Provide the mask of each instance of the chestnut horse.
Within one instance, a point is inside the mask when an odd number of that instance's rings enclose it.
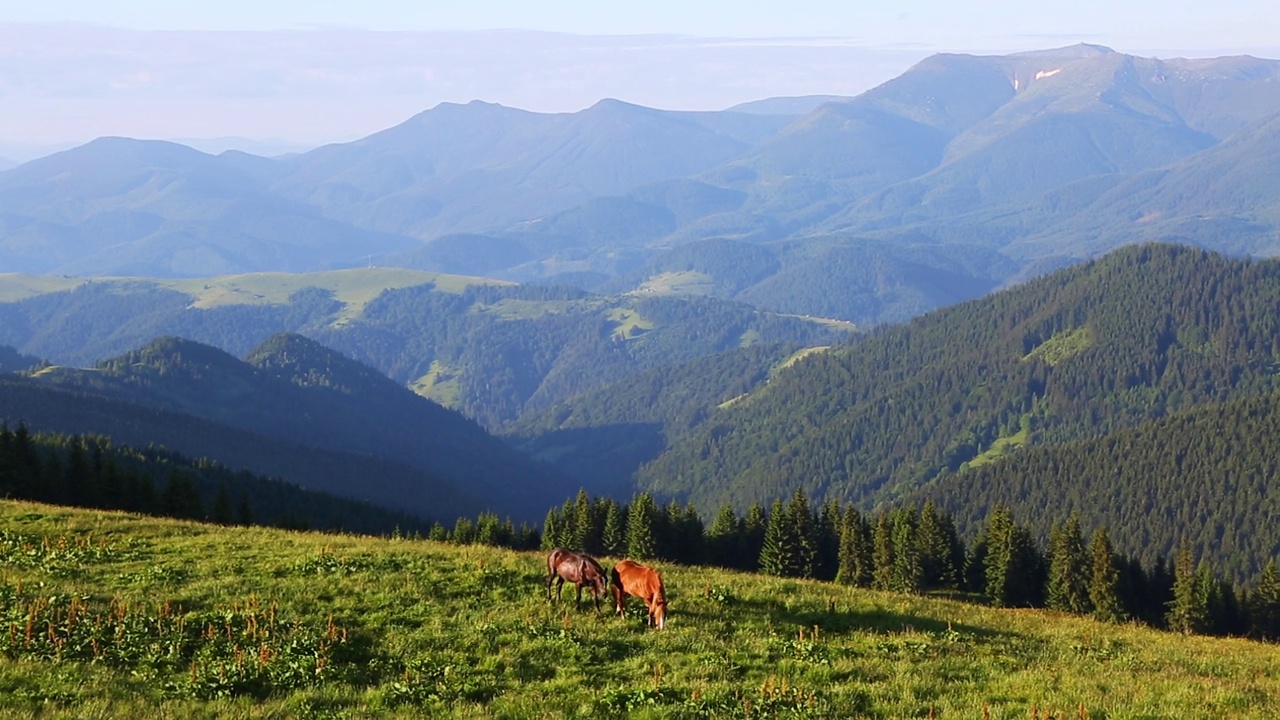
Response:
[[[547,558],[547,600],[551,601],[551,586],[553,581],[557,581],[556,594],[556,602],[560,600],[563,584],[567,581],[577,585],[577,604],[580,606],[583,585],[588,586],[594,602],[596,613],[600,612],[599,603],[600,597],[606,593],[607,576],[603,568],[595,559],[588,555],[574,552],[561,547],[552,549]]]
[[[648,609],[647,625],[655,625],[660,629],[664,629],[667,604],[661,576],[654,568],[642,565],[630,560],[623,560],[614,567],[611,573],[611,581],[617,614],[625,617],[624,600],[626,595],[638,597],[645,603]]]

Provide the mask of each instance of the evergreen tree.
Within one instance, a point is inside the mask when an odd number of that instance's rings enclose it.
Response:
[[[757,570],[759,566],[758,562],[762,551],[768,520],[763,506],[756,502],[751,505],[744,520],[744,534],[745,556],[740,567],[745,570],[752,571]]]
[[[1087,614],[1094,609],[1089,596],[1090,575],[1090,559],[1082,536],[1078,515],[1073,514],[1061,528],[1055,525],[1050,537],[1049,580],[1047,591],[1047,606],[1052,609],[1077,614]]]
[[[1091,561],[1091,571],[1088,591],[1094,617],[1100,621],[1114,623],[1124,621],[1125,614],[1120,595],[1120,573],[1107,531],[1104,526],[1095,531],[1089,546]]]
[[[452,540],[455,544],[462,545],[466,545],[473,544],[476,539],[476,528],[475,524],[471,519],[464,517],[458,517],[450,534]]]
[[[554,548],[563,546],[561,542],[562,524],[560,513],[556,508],[549,509],[543,524],[543,530],[541,540],[541,549],[548,552]]]
[[[652,559],[657,556],[657,542],[655,536],[655,519],[659,512],[649,492],[644,492],[632,499],[627,521],[627,555],[631,558],[639,560]]]
[[[781,500],[775,499],[770,510],[759,562],[760,572],[770,575],[785,577],[797,575],[798,549],[794,545],[795,534],[790,526],[790,518]]]
[[[1043,591],[1043,577],[1042,562],[1029,531],[1013,522],[1008,507],[998,504],[993,510],[986,533],[987,551],[985,562],[987,598],[994,605],[1004,607],[1028,607],[1038,605]]]
[[[795,577],[810,578],[815,577],[818,557],[816,522],[810,508],[809,502],[802,489],[797,489],[786,509],[788,520],[786,527],[792,537],[790,541],[795,548]]]
[[[214,523],[222,525],[229,525],[233,523],[230,497],[225,485],[220,485],[215,498],[211,519]]]
[[[740,521],[730,504],[725,503],[720,508],[712,525],[708,531],[707,540],[709,559],[716,566],[730,568],[741,567],[742,559],[745,549],[744,522]]]
[[[940,513],[931,499],[926,502],[920,514],[917,533],[920,558],[923,572],[923,586],[927,588],[946,587],[955,587],[958,582],[963,556],[954,526],[949,517]]]
[[[1185,540],[1180,545],[1176,557],[1174,571],[1173,598],[1170,602],[1166,622],[1170,630],[1187,634],[1204,633],[1208,626],[1208,597],[1189,545]]]
[[[831,581],[836,577],[839,567],[838,561],[840,546],[842,518],[843,514],[837,501],[830,499],[823,503],[815,518],[814,531],[815,559],[814,578]]]
[[[203,519],[204,515],[200,496],[191,478],[175,470],[170,472],[169,478],[161,499],[164,514],[171,517],[189,519]]]
[[[894,563],[892,533],[892,521],[889,515],[882,512],[877,516],[873,539],[873,574],[872,587],[881,590],[890,590],[893,586],[893,573]]]
[[[1263,569],[1248,597],[1247,608],[1250,635],[1262,639],[1272,641],[1280,640],[1280,575],[1277,571],[1276,559],[1272,559]]]
[[[602,543],[604,547],[604,553],[613,556],[620,556],[625,555],[627,548],[626,520],[623,508],[613,501],[609,500],[606,508],[604,526],[602,532]]]
[[[849,507],[842,516],[840,528],[840,542],[838,554],[838,568],[835,580],[838,584],[857,585],[859,577],[859,561],[861,522],[860,516],[855,508]]]
[[[448,531],[439,520],[433,523],[428,534],[428,540],[439,542],[445,542],[449,540]]]
[[[894,512],[891,532],[892,550],[892,572],[891,589],[901,593],[916,594],[923,591],[924,571],[917,536],[917,521],[914,507],[903,507]]]

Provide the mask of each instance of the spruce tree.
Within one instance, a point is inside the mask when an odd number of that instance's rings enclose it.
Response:
[[[553,507],[549,509],[543,523],[543,528],[540,545],[542,550],[549,551],[557,547],[562,547],[560,540],[561,529],[562,523],[559,510]],[[432,535],[435,535],[433,527]]]
[[[1173,598],[1170,602],[1166,619],[1169,630],[1186,634],[1202,633],[1208,628],[1208,598],[1189,545],[1185,540],[1180,545],[1176,557],[1174,569]]]
[[[877,516],[873,539],[873,574],[872,587],[879,590],[892,590],[894,561],[892,535],[892,520],[887,513],[882,512]]]
[[[1277,571],[1276,559],[1272,559],[1263,569],[1248,597],[1247,608],[1250,635],[1260,639],[1272,641],[1280,640],[1280,575]]]
[[[916,533],[917,521],[914,507],[903,507],[894,512],[891,534],[893,559],[891,589],[900,593],[917,594],[923,590],[924,572]]]
[[[781,500],[775,499],[770,510],[759,561],[760,573],[782,577],[796,576],[798,561],[798,549],[794,545],[795,532],[789,527],[791,519]]]
[[[1047,591],[1047,606],[1052,609],[1077,614],[1087,614],[1094,609],[1089,596],[1089,588],[1091,576],[1091,563],[1082,537],[1078,514],[1073,514],[1061,528],[1054,526],[1050,541],[1049,580]]]
[[[794,577],[813,578],[817,568],[818,554],[816,521],[810,509],[809,503],[802,489],[797,489],[786,509],[789,521],[786,525],[792,536],[791,542],[796,549]]]
[[[725,502],[720,508],[714,521],[707,534],[709,559],[716,566],[729,568],[740,567],[740,556],[743,551],[743,522],[739,520],[731,505]]]
[[[840,528],[840,541],[838,553],[838,567],[835,580],[838,584],[855,585],[858,579],[859,524],[860,518],[857,512],[853,507],[849,507],[842,516]]]
[[[605,520],[602,532],[602,543],[606,554],[613,556],[621,556],[625,554],[627,549],[626,520],[623,509],[616,502],[609,500],[605,513]]]
[[[927,588],[950,587],[957,583],[959,564],[956,557],[958,548],[954,527],[949,520],[939,513],[932,500],[926,502],[920,513],[917,532],[920,561],[923,572],[923,586]]]
[[[1089,586],[1089,598],[1093,608],[1093,616],[1100,621],[1114,623],[1121,622],[1126,618],[1120,596],[1120,574],[1116,558],[1105,527],[1095,530],[1089,546],[1091,561],[1091,570]]]
[[[644,492],[632,499],[627,521],[627,555],[631,558],[639,560],[654,559],[657,555],[658,544],[655,535],[655,520],[659,511],[650,493]]]
[[[763,544],[768,522],[768,519],[764,508],[756,501],[749,509],[744,521],[743,533],[744,537],[745,553],[742,564],[738,566],[745,570],[752,571],[759,569],[759,558],[762,552]]]

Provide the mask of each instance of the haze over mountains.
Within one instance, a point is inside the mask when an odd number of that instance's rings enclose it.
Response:
[[[443,104],[362,140],[271,160],[232,151],[211,156],[174,144],[105,138],[0,173],[0,267],[28,273],[186,277],[269,270],[308,271],[377,264],[526,281],[570,283],[591,290],[706,293],[786,312],[831,316],[866,324],[903,320],[926,310],[980,295],[1004,284],[1138,240],[1173,239],[1235,253],[1276,254],[1276,108],[1280,106],[1280,62],[1246,57],[1159,61],[1083,45],[1007,56],[936,55],[858,98],[776,98],[716,112],[671,112],[606,100],[577,113],[535,113],[483,103]]]

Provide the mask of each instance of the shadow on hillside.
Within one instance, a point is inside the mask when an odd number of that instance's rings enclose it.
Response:
[[[667,446],[659,423],[626,423],[587,428],[577,428],[558,430],[530,438],[508,438],[515,446],[581,481],[586,489],[593,494],[613,494],[623,498],[629,492],[631,475],[643,464],[657,457]]]
[[[724,603],[722,612],[709,612],[705,603],[672,609],[672,616],[683,615],[695,623],[699,617],[711,619],[728,615],[753,623],[767,624],[777,627],[819,628],[820,634],[834,634],[867,633],[888,635],[909,632],[916,632],[938,635],[957,633],[987,639],[1010,637],[1013,633],[930,616],[907,614],[883,607],[868,608],[833,602],[824,609],[809,604],[797,606],[780,599],[761,600],[733,598]]]

